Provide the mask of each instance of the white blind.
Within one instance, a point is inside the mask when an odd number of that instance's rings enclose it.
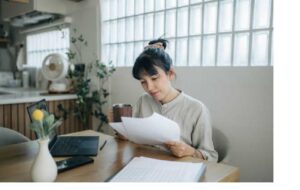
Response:
[[[142,52],[143,48],[150,40],[162,37],[166,39],[170,42],[167,48],[168,53],[171,55],[176,66],[272,66],[272,36],[273,28],[272,24],[273,0],[101,0],[102,24],[102,59],[107,62],[111,60],[117,66],[132,66],[136,57]]]
[[[69,28],[64,28],[61,30],[56,30],[39,33],[28,35],[27,34],[26,40],[27,62],[27,66],[40,68],[42,64],[42,62],[46,56],[52,53],[60,53],[65,56],[70,46],[70,39]]]

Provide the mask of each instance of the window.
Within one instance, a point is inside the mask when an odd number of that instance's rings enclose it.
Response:
[[[33,34],[27,35],[26,40],[27,62],[27,66],[30,67],[36,67],[38,68],[42,66],[43,61],[46,56],[52,53],[60,53],[65,56],[70,46],[69,29],[70,28],[64,28],[60,31],[61,30],[56,30],[44,32]]]
[[[272,36],[273,28],[272,24],[273,0],[101,0],[102,14],[102,58],[105,62],[112,61],[115,66],[132,66],[136,57],[143,51],[143,48],[150,40],[162,37],[168,40],[169,44],[166,50],[172,58],[175,66],[272,66]]]

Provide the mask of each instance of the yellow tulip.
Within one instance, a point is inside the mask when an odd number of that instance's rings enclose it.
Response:
[[[33,111],[32,116],[33,120],[40,121],[42,121],[44,116],[43,110],[42,112],[40,109],[37,109]]]

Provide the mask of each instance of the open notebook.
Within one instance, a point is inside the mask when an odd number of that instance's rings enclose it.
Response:
[[[109,181],[112,182],[198,182],[203,175],[207,167],[202,163],[193,163],[187,162],[169,161],[161,160],[144,157],[135,157],[119,172]]]

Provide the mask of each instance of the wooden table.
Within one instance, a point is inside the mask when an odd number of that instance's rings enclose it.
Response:
[[[138,145],[130,142],[117,139],[111,136],[96,132],[91,130],[88,130],[72,134],[73,135],[99,135],[100,140],[99,143],[99,148],[107,139],[107,143],[94,159],[94,163],[86,165],[58,174],[56,181],[59,182],[103,182],[115,174],[131,160],[134,156],[144,156],[158,159],[195,162],[204,162],[207,166],[205,174],[200,181],[209,182],[230,182],[239,181],[239,170],[238,168],[223,164],[210,162],[190,157],[177,158],[165,151],[148,146]],[[29,142],[11,145],[0,148],[0,181],[5,182],[31,182],[30,169],[34,158],[38,150],[38,144],[35,140]],[[55,160],[60,160],[65,158],[55,158]]]

